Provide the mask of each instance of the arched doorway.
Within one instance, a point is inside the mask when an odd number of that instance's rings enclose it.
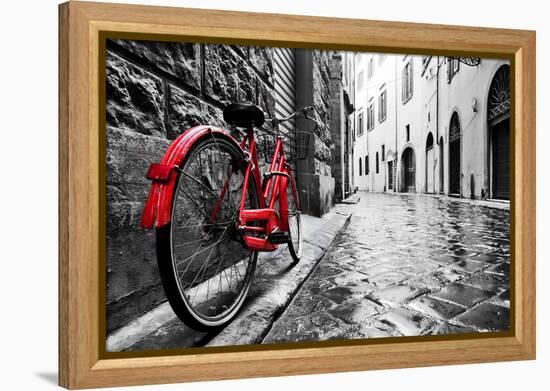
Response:
[[[449,195],[461,196],[461,129],[458,115],[455,111],[451,118],[449,132]]]
[[[425,191],[428,193],[435,193],[435,182],[434,157],[435,159],[434,152],[434,141],[433,136],[431,132],[429,132],[427,137],[426,144],[426,159],[425,182]]]
[[[401,177],[402,181],[401,190],[404,192],[415,192],[415,163],[414,152],[411,147],[407,147],[403,152],[401,160]]]
[[[443,137],[440,137],[439,144],[439,193],[442,194],[444,193],[444,144]]]
[[[494,76],[489,90],[488,103],[488,114],[487,112],[489,135],[489,147],[490,187],[491,197],[498,199],[509,199],[509,159],[510,147],[509,143],[510,123],[510,69],[509,65],[502,65],[497,71]]]

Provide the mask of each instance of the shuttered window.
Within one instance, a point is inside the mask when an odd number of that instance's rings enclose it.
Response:
[[[402,72],[402,102],[405,103],[412,97],[413,93],[413,62],[411,58],[405,65]]]
[[[273,48],[274,87],[275,95],[275,112],[277,117],[287,117],[291,114],[296,111],[296,86],[295,63],[295,50],[290,48]],[[291,120],[280,124],[280,128],[282,132],[294,135],[296,128],[295,120]],[[290,146],[285,146],[285,150],[291,153],[295,153],[295,148]]]

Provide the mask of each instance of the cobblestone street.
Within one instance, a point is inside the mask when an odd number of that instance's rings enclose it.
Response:
[[[354,208],[348,227],[340,236],[262,342],[270,343],[395,336],[407,336],[508,330],[510,325],[509,280],[509,210],[501,208],[491,208],[463,201],[419,195],[360,193],[361,200]]]

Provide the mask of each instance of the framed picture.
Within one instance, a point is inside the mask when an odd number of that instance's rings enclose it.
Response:
[[[535,359],[535,32],[527,31],[81,2],[60,4],[60,82],[59,383],[66,388],[84,388],[529,359]]]

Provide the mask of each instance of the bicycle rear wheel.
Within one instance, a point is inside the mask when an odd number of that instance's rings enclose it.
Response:
[[[181,164],[173,196],[171,222],[157,230],[157,256],[161,278],[166,295],[174,311],[185,324],[197,330],[208,331],[223,327],[235,316],[242,305],[250,287],[257,260],[257,252],[250,251],[242,245],[235,224],[238,214],[240,199],[243,189],[246,164],[243,152],[227,140],[213,136],[197,143],[186,156]],[[258,208],[259,202],[255,181],[249,180],[245,208]]]

